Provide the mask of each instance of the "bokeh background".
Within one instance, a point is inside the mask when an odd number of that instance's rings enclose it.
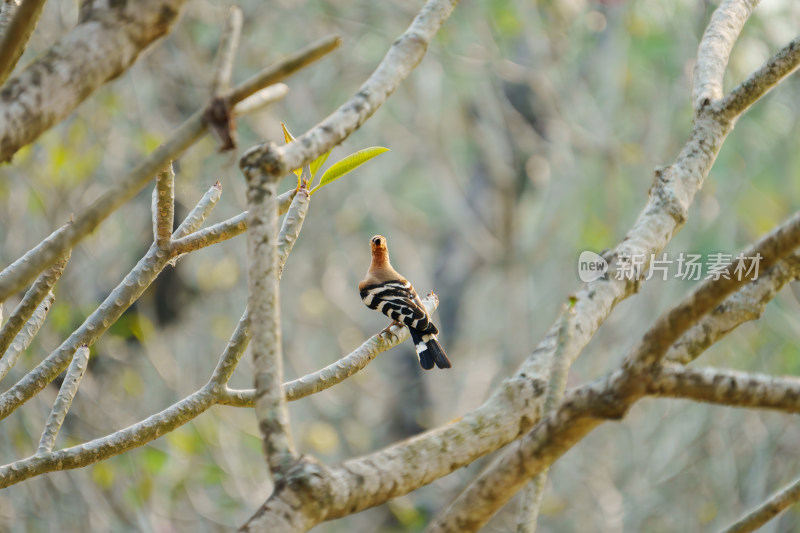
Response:
[[[569,294],[580,287],[576,265],[580,251],[610,248],[621,240],[645,203],[654,167],[671,163],[691,129],[691,77],[698,40],[716,3],[700,1],[491,0],[459,4],[415,72],[365,126],[332,152],[331,162],[366,146],[385,145],[390,151],[314,195],[304,229],[283,274],[281,301],[287,379],[336,361],[388,322],[362,305],[355,288],[369,264],[368,238],[377,232],[387,236],[394,265],[423,293],[435,289],[442,302],[436,317],[453,370],[422,372],[409,342],[383,354],[362,372],[332,389],[291,404],[292,430],[299,449],[329,463],[363,454],[460,416],[484,401],[491,390],[515,370],[549,328]],[[540,531],[713,531],[729,523],[800,473],[800,431],[795,416],[645,399],[620,423],[605,423],[552,468],[540,519]],[[154,45],[126,74],[100,90],[66,120],[0,168],[0,265],[7,265],[104,192],[207,99],[212,60],[230,1],[191,0],[172,35]],[[198,419],[143,448],[80,470],[43,476],[0,491],[0,530],[16,532],[83,531],[225,531],[242,524],[270,491],[252,411],[217,406]],[[92,349],[92,363],[57,443],[66,446],[107,434],[163,409],[205,383],[246,304],[245,238],[241,237],[189,255],[163,274],[141,299]],[[239,119],[240,154],[219,154],[209,136],[176,161],[176,193],[183,215],[217,179],[224,194],[209,222],[239,214],[245,207],[244,184],[236,163],[242,151],[265,138],[282,143],[281,120],[297,135],[318,122],[358,89],[421,6],[421,1],[312,0],[242,1],[245,29],[233,77],[240,81],[280,56],[332,32],[345,39],[340,50],[289,80],[290,96],[265,111]],[[799,82],[795,74],[746,114],[729,137],[684,227],[667,252],[735,253],[793,212],[800,203]],[[39,336],[0,388],[5,390],[64,340],[128,272],[152,241],[149,186],[77,247],[56,292],[57,300]],[[777,374],[799,374],[800,307],[789,287],[772,302],[761,322],[743,326],[704,355],[701,363]],[[620,305],[570,372],[571,386],[595,378],[615,366],[654,318],[693,287],[692,281],[653,281]],[[485,464],[481,461],[387,505],[318,527],[321,532],[419,531]],[[765,0],[747,25],[731,57],[725,88],[732,87],[799,32],[800,4],[791,0]],[[57,388],[51,386],[0,424],[0,462],[5,463],[33,453]],[[22,64],[33,59],[73,26],[78,2],[49,2]],[[519,502],[512,502],[486,526],[486,531],[512,531]],[[763,531],[797,531],[800,515],[790,510]],[[250,363],[243,361],[232,384],[250,387]]]

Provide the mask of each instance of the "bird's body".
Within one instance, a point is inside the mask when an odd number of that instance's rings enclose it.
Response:
[[[429,315],[412,285],[392,267],[389,261],[386,239],[377,234],[370,241],[372,260],[365,279],[359,283],[360,295],[366,306],[382,313],[394,321],[408,327],[413,342],[422,367],[430,370],[435,365],[440,368],[450,368],[451,364],[437,339],[438,330],[431,320]]]

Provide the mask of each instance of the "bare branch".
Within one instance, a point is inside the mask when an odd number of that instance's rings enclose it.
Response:
[[[744,322],[760,318],[767,304],[786,283],[798,278],[800,274],[800,258],[796,253],[780,261],[772,267],[760,273],[759,278],[748,284],[732,295],[699,322],[683,334],[678,341],[671,346],[664,358],[667,361],[687,364],[696,358],[709,347]]]
[[[723,112],[730,120],[738,116],[775,86],[785,77],[793,72],[800,64],[800,37],[797,37],[773,56],[722,100],[719,104]]]
[[[233,111],[235,115],[243,115],[255,112],[271,104],[284,98],[289,93],[289,88],[286,84],[280,83],[269,86],[257,92],[243,100],[234,106]]]
[[[220,357],[220,361],[210,381],[199,390],[164,410],[140,422],[112,434],[80,445],[54,452],[47,451],[0,467],[0,487],[6,487],[32,477],[53,471],[78,468],[86,466],[143,445],[171,431],[195,418],[217,403],[221,388],[230,376],[246,348],[248,339],[247,326],[247,313],[245,313],[234,332],[228,344]]]
[[[282,58],[272,65],[244,81],[231,91],[228,97],[232,104],[237,104],[259,91],[284,79],[293,73],[320,59],[341,45],[342,39],[337,35],[330,35],[312,43],[306,47]]]
[[[626,357],[622,368],[612,373],[604,380],[576,389],[562,403],[556,413],[545,418],[512,449],[504,452],[460,494],[453,504],[440,515],[430,527],[430,531],[474,530],[483,524],[513,496],[531,476],[537,475],[565,452],[599,423],[596,418],[621,418],[636,401],[647,393],[645,377],[657,371],[659,363],[670,346],[704,315],[714,309],[732,292],[748,282],[754,275],[753,271],[735,274],[735,261],[726,269],[730,279],[707,280],[681,302],[659,318]],[[761,256],[761,268],[768,268],[800,245],[800,212],[761,239],[745,253],[745,257]]]
[[[168,33],[176,20],[185,0],[142,0],[134,3],[110,2],[101,7],[95,7],[85,19],[18,75],[7,82],[2,90],[4,96],[0,101],[0,161],[7,161],[20,149],[67,116],[99,87],[123,73],[150,43]],[[26,0],[20,10],[30,1]]]
[[[630,375],[634,377],[636,366],[648,366],[660,361],[669,349],[687,330],[698,322],[701,318],[723,302],[726,297],[758,275],[758,269],[770,268],[800,245],[800,212],[761,239],[744,253],[743,264],[749,266],[753,265],[753,258],[759,258],[755,269],[737,272],[737,267],[740,263],[735,259],[728,266],[720,280],[708,279],[697,287],[693,292],[678,305],[660,316],[635,348],[624,364],[624,368],[634,370]]]
[[[152,210],[154,237],[155,244],[160,250],[167,251],[170,249],[174,218],[174,172],[170,163],[168,167],[157,175],[156,185],[153,191],[152,206]]]
[[[283,388],[283,365],[281,339],[278,269],[278,220],[277,179],[269,174],[245,165],[241,165],[248,187],[247,241],[248,255],[248,311],[251,317],[252,347],[256,389],[255,409],[266,457],[274,482],[278,483],[297,458],[290,432],[288,415]]]
[[[3,356],[0,360],[0,381],[4,378],[17,362],[21,354],[26,350],[37,333],[43,324],[46,317],[53,304],[55,298],[52,292],[49,292],[38,306],[21,330],[14,339]]]
[[[2,286],[4,279],[24,276],[26,272],[38,267],[38,264],[32,267],[32,264],[42,253],[46,249],[51,246],[56,242],[62,239],[71,223],[68,223],[54,231],[40,243],[10,265],[0,272],[0,286]],[[22,288],[34,279],[41,272],[36,272],[30,279],[26,278],[24,282],[14,287],[5,294],[0,297],[0,303]],[[54,261],[46,265],[43,270],[57,261],[57,257]],[[65,253],[69,248],[64,249]]]
[[[691,368],[669,364],[655,372],[646,385],[648,394],[668,397],[689,399],[709,403],[740,407],[776,409],[791,413],[800,413],[800,378],[784,376],[775,376],[714,368]]]
[[[563,397],[566,386],[570,362],[566,360],[567,345],[571,338],[574,328],[574,309],[570,303],[561,315],[556,349],[553,359],[542,412],[549,414],[557,407]],[[545,469],[528,484],[522,494],[523,499],[516,531],[518,533],[534,533],[536,529],[539,511],[547,479],[547,469]]]
[[[199,390],[166,409],[124,429],[107,436],[90,441],[83,444],[40,455],[35,455],[0,467],[0,488],[4,488],[29,478],[49,472],[80,468],[146,444],[188,422],[214,405],[213,395],[206,390]]]
[[[43,431],[38,448],[37,454],[44,454],[52,451],[56,439],[67,413],[70,408],[75,395],[88,365],[90,350],[85,345],[78,348],[70,364]]]
[[[236,216],[202,230],[200,230],[173,241],[172,251],[173,255],[180,255],[224,241],[234,237],[246,231],[247,227],[247,211]],[[296,190],[293,189],[280,195],[277,199],[278,203],[279,215],[286,213],[293,200]]]
[[[408,28],[394,43],[378,67],[355,95],[319,124],[290,143],[280,147],[272,147],[266,144],[252,148],[242,158],[250,167],[264,166],[271,175],[282,175],[291,170],[302,167],[340,143],[363,124],[386,100],[422,59],[431,40],[457,4],[459,0],[429,0]]]
[[[66,255],[61,258],[52,266],[40,275],[31,287],[0,329],[0,358],[5,353],[11,343],[42,301],[49,293],[61,276],[71,255],[70,249]]]
[[[211,96],[218,96],[227,91],[230,85],[233,67],[241,35],[242,21],[242,10],[237,6],[231,6],[228,16],[227,23],[223,31],[220,41],[214,68],[214,78],[211,88]]]
[[[783,511],[789,507],[800,501],[800,479],[795,481],[731,526],[722,531],[725,533],[749,533],[757,530]]]
[[[308,190],[305,186],[301,186],[298,190],[284,219],[280,232],[277,245],[278,249],[278,279],[282,278],[282,274],[285,263],[289,256],[302,228],[303,223],[308,211],[310,200],[310,195]]]
[[[699,45],[694,73],[693,104],[696,113],[707,104],[721,99],[723,95],[723,76],[734,44],[745,23],[757,5],[761,0],[724,0],[713,14]]]
[[[226,387],[238,364],[250,340],[249,321],[249,313],[245,310],[214,371],[206,387],[218,398],[225,396]]]
[[[59,256],[91,232],[114,211],[131,198],[154,176],[198,140],[208,130],[204,117],[206,109],[201,109],[184,122],[167,141],[153,152],[120,182],[107,191],[78,217],[71,226],[56,232],[12,265],[0,272],[0,302],[29,283]],[[329,38],[286,58],[232,90],[226,101],[233,105],[268,85],[278,82],[333,49]],[[2,143],[2,131],[0,131],[0,143]],[[26,266],[17,265],[22,261]]]
[[[0,48],[3,52],[0,56],[0,86],[7,80],[23,53],[40,17],[45,0],[25,0],[17,9],[12,22],[4,29],[0,43]]]
[[[51,354],[5,393],[0,394],[0,419],[4,418],[40,391],[66,368],[76,350],[82,345],[91,346],[148,287],[170,260],[170,255],[159,249],[153,244],[147,253],[115,289],[106,298],[96,310]],[[209,190],[201,201],[190,213],[174,235],[179,237],[194,230],[200,224],[221,195],[221,189],[216,185]]]

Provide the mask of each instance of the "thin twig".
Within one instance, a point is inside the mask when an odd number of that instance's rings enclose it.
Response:
[[[227,22],[220,39],[219,45],[214,67],[214,78],[211,87],[211,96],[218,96],[228,90],[232,76],[233,67],[241,35],[242,21],[242,10],[237,6],[231,6],[228,16]]]
[[[797,69],[800,64],[800,37],[796,38],[774,55],[744,81],[730,92],[720,103],[723,113],[729,118],[735,118],[743,112],[776,85],[785,77]]]
[[[209,246],[232,238],[247,230],[247,210],[227,220],[190,234],[182,238],[173,240],[172,255],[179,255]],[[293,189],[278,196],[279,208],[279,214],[286,214],[297,190]]]
[[[571,301],[561,314],[556,350],[553,357],[551,370],[542,411],[548,415],[557,407],[563,397],[566,386],[569,369],[571,362],[567,360],[567,346],[570,340],[574,326],[574,308]],[[545,469],[540,473],[527,485],[522,494],[522,505],[516,531],[518,533],[534,533],[536,530],[539,512],[549,470]]]
[[[90,350],[85,345],[78,348],[72,359],[43,431],[38,448],[37,454],[44,454],[52,451],[58,434],[80,384],[88,365]]]
[[[249,321],[249,313],[245,310],[220,359],[207,385],[206,385],[213,394],[218,397],[221,395],[234,372],[250,340]]]
[[[724,529],[722,533],[748,533],[756,531],[784,510],[800,501],[800,479],[798,479],[732,525],[728,528]]]
[[[170,249],[174,220],[174,171],[170,163],[165,170],[158,173],[156,180],[156,185],[153,191],[152,206],[152,210],[154,237],[155,244],[161,250],[166,251]]]
[[[314,42],[298,51],[281,58],[272,65],[249,78],[240,84],[229,93],[228,98],[234,105],[261,90],[284,79],[293,73],[318,60],[337,48],[343,42],[338,35],[331,35]]]
[[[276,83],[265,88],[257,92],[243,100],[234,106],[233,111],[235,115],[243,115],[250,114],[262,109],[271,104],[284,98],[289,93],[289,87],[283,83]]]
[[[61,258],[53,265],[41,274],[34,283],[0,329],[0,358],[5,354],[9,346],[44,298],[48,295],[61,276],[71,255],[71,250],[68,250],[67,254]]]
[[[286,215],[283,221],[277,244],[278,252],[278,278],[281,279],[284,266],[287,259],[292,250],[302,228],[303,223],[309,209],[310,195],[307,187],[301,186],[298,190]]]
[[[14,339],[3,356],[0,360],[0,381],[4,378],[17,362],[21,354],[26,350],[37,333],[43,324],[48,313],[51,308],[55,298],[52,292],[49,292],[37,307],[34,312]]]
[[[7,80],[23,53],[36,26],[46,0],[25,0],[18,8],[10,24],[4,29],[0,43],[0,79],[0,87]]]

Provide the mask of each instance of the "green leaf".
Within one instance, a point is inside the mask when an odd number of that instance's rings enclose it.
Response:
[[[353,170],[373,158],[389,150],[388,148],[382,147],[369,147],[352,154],[339,161],[330,167],[323,175],[319,183],[315,188],[311,190],[312,195],[318,189],[325,185],[332,182]]]
[[[285,143],[288,144],[296,139],[292,135],[287,128],[284,123],[281,123],[282,128],[284,133]],[[298,189],[300,185],[300,179],[302,172],[302,168],[298,168],[293,171],[298,178]]]
[[[310,163],[310,169],[312,178],[314,177],[325,162],[329,156],[332,150],[331,149]]]

